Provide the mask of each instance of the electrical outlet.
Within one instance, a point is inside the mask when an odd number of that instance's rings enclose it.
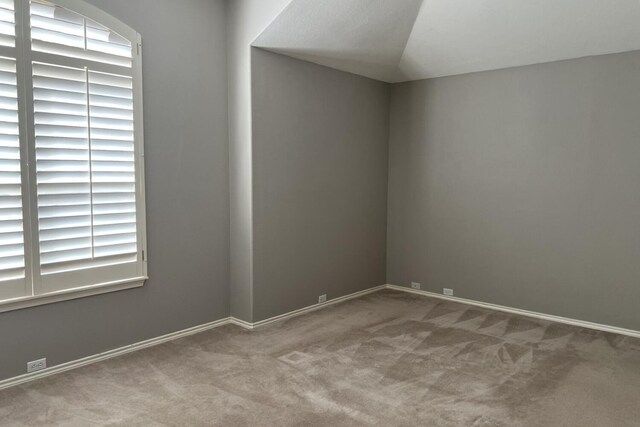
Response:
[[[453,289],[445,288],[443,288],[443,294],[447,296],[453,296],[454,294],[454,293]]]
[[[327,301],[327,295],[325,294],[319,296],[318,301],[319,304],[324,303]]]
[[[421,284],[416,282],[411,282],[411,288],[414,289],[420,290],[421,288]]]
[[[27,373],[29,373],[41,370],[46,368],[46,358],[43,358],[38,360],[27,362]]]

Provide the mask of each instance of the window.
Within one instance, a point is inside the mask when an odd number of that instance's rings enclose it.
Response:
[[[0,312],[13,309],[142,285],[146,279],[144,190],[140,37],[135,31],[96,8],[78,0],[0,0]]]

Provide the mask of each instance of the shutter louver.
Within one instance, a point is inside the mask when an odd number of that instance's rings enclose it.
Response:
[[[16,58],[0,57],[0,298],[11,298],[23,296],[26,290],[26,271],[22,187],[22,175],[16,63]],[[13,0],[0,0],[0,46],[15,48],[15,16]]]
[[[135,254],[137,250],[136,227],[134,130],[133,115],[133,87],[131,78],[90,71],[89,76],[91,142],[94,228],[94,256],[99,257],[126,254]]]
[[[16,67],[15,60],[7,58],[0,58],[0,282],[8,280],[25,279],[25,269],[21,179],[20,142],[19,137],[17,87],[16,80]]]
[[[0,0],[0,46],[15,47],[15,21],[14,0]]]
[[[134,133],[132,78],[47,64],[33,63],[35,137],[39,227],[40,233],[40,255],[43,274],[47,274],[47,266],[52,264],[86,262],[103,257],[112,257],[115,263],[123,254],[128,262],[137,251]]]
[[[86,70],[35,63],[33,67],[34,114],[35,132],[38,211],[40,238],[40,260],[43,267],[49,264],[92,259],[90,168],[90,153],[88,119],[87,83]]]

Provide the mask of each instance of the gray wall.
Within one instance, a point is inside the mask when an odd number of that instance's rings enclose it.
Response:
[[[229,109],[230,209],[231,216],[230,231],[230,308],[232,316],[249,322],[253,322],[253,285],[252,281],[253,267],[252,179],[251,94],[251,43],[291,0],[230,0],[225,2],[226,6],[227,32],[227,52]]]
[[[388,282],[406,286],[412,281],[421,282],[423,289],[441,293],[443,287],[454,288],[456,296],[640,330],[640,128],[640,52],[632,52],[394,85],[392,96],[390,151],[388,248]]]
[[[327,294],[330,299],[385,283],[386,221],[386,197],[388,150],[389,85],[372,80],[253,48],[252,53],[254,256],[253,319],[257,321],[317,303],[319,294]]]
[[[97,296],[0,314],[0,380],[24,373],[27,361],[47,356],[50,366],[228,316],[229,223],[226,67],[224,5],[222,1],[200,0],[177,1],[167,0],[89,0],[94,4],[130,25],[143,35],[145,153],[148,230],[149,274],[151,278],[143,288]]]

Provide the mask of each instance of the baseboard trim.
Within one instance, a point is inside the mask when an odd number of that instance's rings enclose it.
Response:
[[[234,317],[230,317],[229,319],[229,323],[249,330],[253,329],[253,324],[240,319]]]
[[[125,346],[94,355],[60,364],[35,372],[25,374],[0,381],[0,390],[15,386],[32,381],[88,365],[160,344],[208,330],[228,324],[233,323],[231,318],[224,318],[219,320],[164,335]]]
[[[253,323],[247,322],[233,317],[229,317],[146,340],[94,355],[60,364],[35,372],[20,375],[0,381],[0,390],[8,388],[71,370],[133,352],[191,335],[229,324],[235,325],[251,331],[258,327],[284,320],[307,313],[341,302],[385,289],[388,285],[382,285],[333,299],[326,302],[310,306],[277,316]]]
[[[252,329],[305,314],[331,305],[359,297],[382,290],[387,288],[387,285],[381,285],[329,300],[327,302],[315,304],[280,315],[252,323],[233,318],[232,318],[230,322],[247,329]]]
[[[622,328],[613,326],[548,314],[483,302],[457,297],[443,295],[427,291],[414,289],[395,285],[387,284],[385,288],[389,289],[441,299],[503,312],[525,316],[580,327],[628,336],[636,338],[640,338],[640,331]]]
[[[553,315],[457,297],[447,296],[427,291],[413,289],[395,285],[388,284],[374,287],[330,300],[324,303],[315,304],[307,307],[256,322],[247,322],[233,317],[229,317],[164,335],[94,355],[61,364],[39,371],[18,376],[0,381],[0,390],[15,386],[105,360],[205,331],[225,325],[232,324],[250,330],[263,326],[315,311],[325,307],[386,289],[410,293],[489,309],[514,314],[612,333],[633,337],[640,338],[640,331],[633,330]]]

